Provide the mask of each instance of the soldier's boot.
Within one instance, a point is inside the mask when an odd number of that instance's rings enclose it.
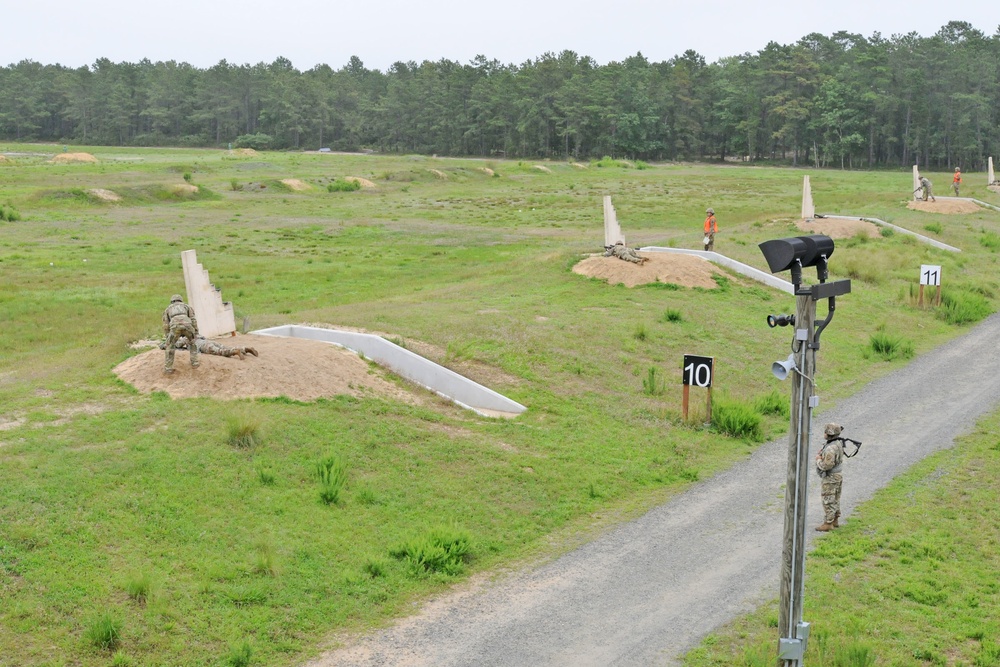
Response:
[[[821,532],[829,532],[835,525],[825,522],[814,529]]]
[[[245,356],[244,352],[240,349],[235,349],[235,354],[239,357],[240,361],[245,360]]]
[[[174,369],[172,368],[165,368],[163,373],[169,375],[174,373]]]
[[[255,348],[251,347],[246,347],[245,349],[246,353],[252,354],[253,356],[258,357],[259,357],[259,355]]]
[[[833,528],[838,528],[840,527],[839,520],[840,516],[840,512],[838,511],[835,515],[832,525]]]

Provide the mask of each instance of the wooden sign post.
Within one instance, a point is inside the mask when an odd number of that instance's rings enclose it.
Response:
[[[689,393],[691,385],[707,388],[706,422],[711,423],[711,389],[713,377],[714,358],[694,355],[684,355],[682,371],[683,396],[682,405],[682,413],[684,421],[688,419],[689,409]]]
[[[921,265],[919,280],[919,295],[918,300],[921,307],[923,306],[924,298],[924,285],[936,286],[935,305],[940,305],[941,301],[941,265]]]

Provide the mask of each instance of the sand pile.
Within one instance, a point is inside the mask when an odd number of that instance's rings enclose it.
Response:
[[[880,237],[879,226],[870,222],[858,220],[841,220],[816,218],[811,220],[800,220],[796,222],[797,227],[808,234],[822,234],[834,239],[840,239],[851,238],[860,234],[875,238]]]
[[[907,207],[912,210],[945,214],[965,214],[978,212],[983,209],[973,202],[961,200],[949,200],[939,199],[936,201],[912,201],[908,202]]]
[[[478,169],[480,171],[491,177],[495,175],[495,171],[487,167],[482,167]]]
[[[164,391],[173,398],[212,397],[225,400],[231,399],[284,396],[294,400],[307,401],[344,394],[353,396],[376,395],[414,403],[416,396],[385,379],[381,370],[373,369],[356,354],[333,345],[317,341],[250,334],[216,339],[223,345],[255,347],[260,357],[247,356],[246,360],[201,354],[199,368],[191,368],[188,353],[182,350],[176,351],[173,375],[163,374],[164,351],[153,349],[126,360],[113,369],[116,375],[142,392]]]
[[[109,202],[114,202],[121,201],[121,197],[113,191],[105,189],[96,188],[87,190],[86,192],[99,200]]]
[[[98,161],[96,157],[88,153],[63,153],[55,155],[51,161],[53,163],[59,164],[70,163],[97,163]]]
[[[583,164],[578,162],[572,162],[571,165],[572,166],[579,169],[589,169],[588,165]]]
[[[229,155],[239,157],[254,157],[260,154],[254,149],[250,148],[239,148],[237,149],[229,150],[228,153]]]
[[[364,188],[375,188],[376,184],[370,180],[358,177],[344,177],[344,180],[358,183]]]
[[[546,173],[552,173],[551,169],[543,165],[534,165],[534,168],[538,170],[542,171]]]
[[[448,178],[447,174],[439,170],[435,169],[429,169],[427,170],[438,178],[442,180],[447,180]]]
[[[611,284],[622,284],[629,287],[657,282],[670,283],[686,287],[716,288],[718,285],[712,277],[715,274],[728,275],[720,269],[708,261],[696,256],[658,252],[639,252],[639,256],[648,258],[648,261],[641,265],[613,257],[593,256],[583,259],[572,268],[574,272],[585,276],[604,279]]]
[[[308,190],[311,186],[303,181],[296,179],[291,178],[287,179],[282,179],[280,182],[285,185],[290,189],[294,191],[299,191],[299,192]]]
[[[180,195],[187,195],[197,193],[199,189],[198,186],[186,183],[182,184],[177,184],[170,186],[170,190],[173,194]]]
[[[8,163],[11,162],[7,157],[1,154],[0,155],[0,164]]]

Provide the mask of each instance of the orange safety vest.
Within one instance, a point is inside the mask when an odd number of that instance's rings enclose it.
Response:
[[[706,219],[704,225],[704,231],[706,234],[713,233],[717,233],[718,230],[716,221],[714,215],[709,215]]]
[[[961,173],[959,172],[955,172],[953,179],[954,184],[955,183],[961,183]]]

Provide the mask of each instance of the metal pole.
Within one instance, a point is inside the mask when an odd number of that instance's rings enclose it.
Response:
[[[796,368],[793,372],[792,395],[784,520],[784,534],[779,609],[779,655],[782,667],[801,667],[809,626],[802,623],[802,606],[804,586],[805,540],[809,461],[809,447],[814,388],[812,379],[815,365],[815,350],[813,346],[816,304],[810,295],[799,295],[797,299],[794,351]]]

